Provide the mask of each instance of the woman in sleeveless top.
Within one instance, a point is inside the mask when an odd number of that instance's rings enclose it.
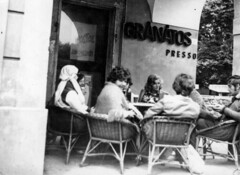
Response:
[[[144,89],[141,90],[139,97],[139,102],[150,103],[155,103],[159,101],[159,100],[163,98],[163,96],[168,94],[168,93],[162,90],[162,88],[163,80],[158,75],[152,74],[153,75],[149,75],[148,79],[145,85]]]

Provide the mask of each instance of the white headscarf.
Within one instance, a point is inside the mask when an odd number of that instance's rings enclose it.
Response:
[[[66,105],[62,100],[61,95],[68,81],[71,81],[72,84],[77,93],[79,98],[81,101],[81,102],[85,104],[85,99],[78,83],[74,77],[77,76],[78,70],[78,68],[72,65],[65,65],[61,70],[59,78],[61,79],[61,81],[58,86],[56,91],[55,94],[54,104],[62,108],[70,108],[70,106]]]

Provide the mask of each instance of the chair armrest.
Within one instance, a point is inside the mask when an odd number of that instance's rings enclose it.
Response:
[[[234,120],[228,120],[226,121],[221,122],[214,126],[206,128],[200,130],[196,130],[196,133],[199,134],[200,134],[207,131],[212,130],[219,127],[225,125],[229,125],[227,124],[232,125],[234,125],[238,122]]]
[[[187,118],[175,118],[173,117],[177,115],[171,115],[167,114],[169,115],[160,115],[162,116],[158,115],[145,118],[141,121],[141,124],[143,124],[150,120],[154,120],[158,119],[162,120],[161,119],[174,121],[185,122],[190,122],[194,124],[195,126],[196,121],[195,119]]]
[[[61,108],[64,110],[72,113],[78,115],[83,116],[87,115],[85,114],[80,112],[74,109],[68,108]]]
[[[89,118],[101,120],[107,120],[108,116],[107,114],[94,113],[90,113],[85,115],[87,116],[85,117]]]
[[[191,118],[175,118],[173,117],[178,115],[165,114],[164,115],[158,116],[153,116],[153,119],[162,119],[174,121],[184,122],[188,122],[195,123],[196,120]]]
[[[108,115],[106,114],[95,113],[91,113],[89,114],[85,114],[86,117],[96,119],[102,120],[106,120],[108,123],[107,118],[108,120]],[[112,121],[114,122],[118,122],[127,124],[131,124],[132,126],[132,122],[131,122],[128,120],[124,118],[118,121]]]
[[[83,114],[83,113],[76,111],[78,110],[67,108],[62,108],[55,106],[51,106],[49,109],[49,110],[54,109],[65,111],[70,113],[74,114],[74,117],[82,117],[86,118],[86,115],[88,114]]]

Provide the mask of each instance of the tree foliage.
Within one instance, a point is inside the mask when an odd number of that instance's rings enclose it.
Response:
[[[231,75],[232,71],[233,44],[233,38],[232,34],[233,28],[233,0],[207,0],[202,12],[199,32],[198,53],[197,78],[197,83],[201,86],[205,86],[208,84],[226,84],[227,78]]]

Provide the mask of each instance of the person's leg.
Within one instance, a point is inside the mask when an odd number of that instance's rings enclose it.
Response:
[[[197,133],[196,135],[196,131],[195,128],[190,137],[190,143],[195,149],[196,147],[196,139]]]
[[[217,120],[207,119],[199,118],[197,121],[196,125],[196,129],[199,130],[207,128],[214,126],[220,122]]]
[[[198,129],[202,129],[210,127],[211,124],[210,121],[200,118],[200,120],[199,118],[196,124],[196,128]],[[196,138],[197,134],[196,133],[196,129],[194,129],[190,137],[190,143],[195,149],[196,147]]]
[[[194,129],[190,137],[190,143],[195,149],[196,147],[196,139],[197,133],[196,135],[196,130]],[[180,162],[181,163],[185,161],[183,160],[182,157],[178,151],[174,152],[176,153],[176,160]]]
[[[206,119],[200,118],[197,120],[196,127],[197,128],[193,130],[193,131],[190,137],[190,143],[195,149],[196,147],[196,135],[197,137],[196,129],[198,130],[199,130],[207,128],[214,126],[219,123],[219,121],[210,119]]]
[[[87,122],[86,119],[85,119],[81,117],[74,117],[73,120],[73,132],[78,132],[84,134],[82,135],[87,134],[88,134]]]

